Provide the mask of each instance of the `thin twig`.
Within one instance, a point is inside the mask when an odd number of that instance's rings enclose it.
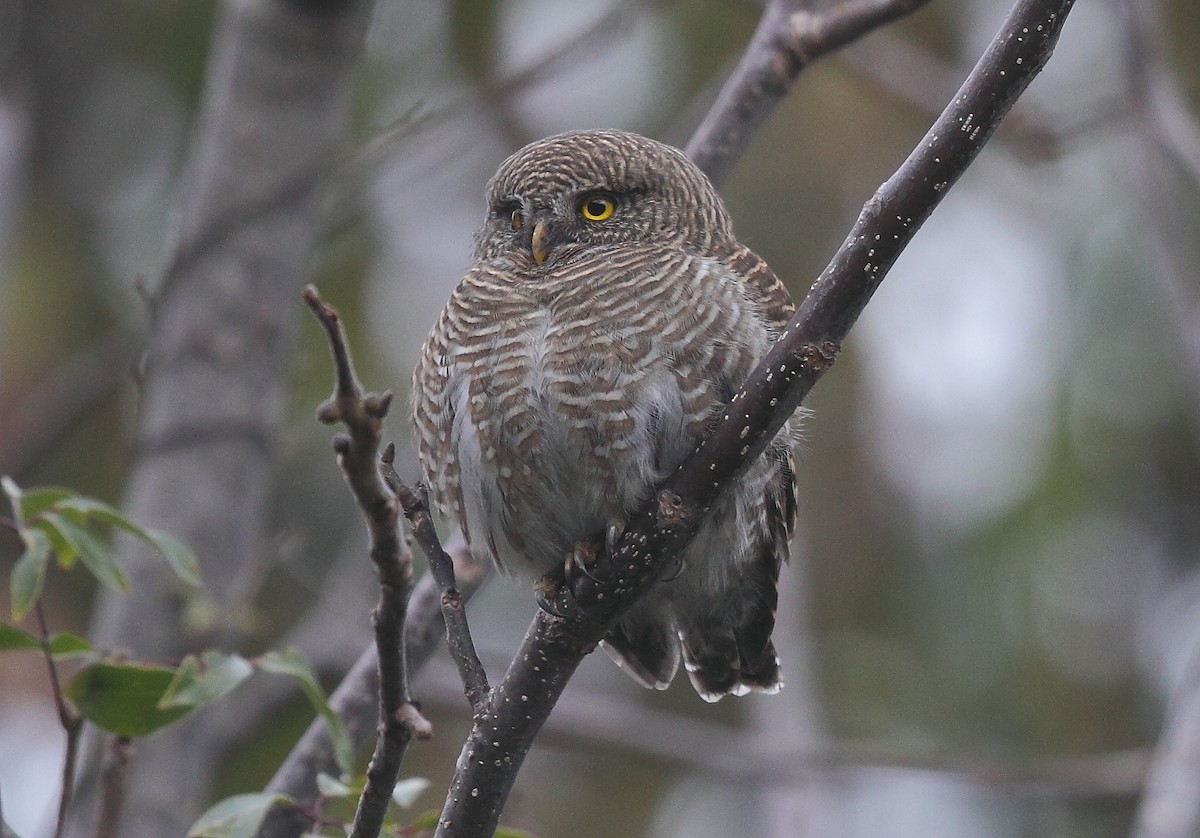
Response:
[[[47,666],[52,693],[60,723],[66,735],[66,744],[59,803],[54,836],[58,838],[64,833],[67,811],[73,795],[74,781],[78,751],[78,741],[82,723],[82,719],[63,693],[60,679],[50,646],[50,636],[42,602],[39,597],[34,606],[43,656]]]
[[[722,182],[742,155],[757,130],[792,86],[800,72],[815,59],[839,49],[860,37],[923,6],[929,0],[848,0],[826,10],[813,11],[805,0],[770,0],[758,25],[737,66],[718,95],[716,101],[686,147],[686,151],[715,184]]]
[[[111,741],[107,760],[101,780],[101,802],[95,838],[117,838],[120,834],[120,822],[127,795],[128,767],[134,753],[135,747],[132,739],[124,736],[116,736]]]
[[[314,805],[319,795],[315,778],[321,773],[334,774],[338,771],[333,743],[324,717],[316,717],[266,787],[266,791],[288,795],[302,805]],[[373,641],[361,654],[330,696],[329,706],[342,720],[355,751],[361,751],[369,741],[378,716],[378,650]],[[416,585],[409,603],[404,634],[410,676],[421,669],[441,644],[445,636],[439,587],[428,572]],[[469,552],[459,535],[445,547],[454,556],[456,584],[464,600],[469,600],[491,573],[491,563],[479,559]],[[265,825],[255,838],[285,838],[297,833],[274,830],[291,828],[290,822]],[[460,679],[459,684],[459,702],[462,694]]]
[[[734,398],[712,434],[631,518],[614,554],[599,556],[596,579],[618,580],[604,586],[585,577],[570,591],[560,589],[547,610],[539,611],[503,681],[494,688],[465,743],[436,834],[440,836],[484,836],[492,834],[521,763],[575,668],[691,537],[723,487],[757,457],[835,359],[846,334],[904,247],[974,158],[1015,101],[1048,60],[1073,0],[1020,0],[960,90],[903,165],[868,201],[850,234],[769,353]]]
[[[477,654],[466,617],[464,600],[456,585],[454,561],[442,546],[433,523],[426,490],[422,486],[417,493],[402,482],[391,467],[395,449],[390,449],[385,455],[385,475],[398,497],[415,539],[427,558],[431,575],[439,588],[441,608],[445,626],[448,649],[458,669],[466,697],[473,711],[479,712],[490,690],[486,672]]]
[[[429,725],[409,698],[403,632],[408,601],[412,588],[411,556],[399,534],[399,503],[380,474],[378,455],[384,420],[391,403],[391,394],[365,393],[355,374],[349,348],[337,311],[322,301],[314,287],[305,288],[303,298],[326,331],[335,364],[334,394],[318,408],[318,418],[325,423],[343,422],[350,433],[335,436],[334,445],[340,467],[364,515],[370,536],[370,555],[379,576],[380,599],[372,615],[378,654],[379,690],[379,734],[350,835],[354,838],[374,838],[379,834],[406,749],[413,737],[426,738],[432,733]]]

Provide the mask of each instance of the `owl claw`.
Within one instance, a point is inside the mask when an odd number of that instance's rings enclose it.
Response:
[[[552,606],[559,589],[560,581],[551,572],[537,582],[534,590],[536,602],[541,610],[554,617],[562,619],[565,615]]]
[[[611,558],[615,551],[620,538],[623,534],[625,527],[624,522],[619,520],[612,520],[609,524],[606,530],[605,541],[605,553]]]
[[[593,564],[596,560],[595,548],[590,542],[582,541],[575,545],[574,549],[567,555],[564,565],[564,575],[569,585],[576,574],[581,574],[597,584],[602,584],[601,580],[596,577],[589,569],[589,565]]]

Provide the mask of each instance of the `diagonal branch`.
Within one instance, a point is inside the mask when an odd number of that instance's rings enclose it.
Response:
[[[800,72],[814,60],[843,47],[862,36],[923,6],[929,0],[849,0],[826,10],[812,12],[808,0],[770,0],[754,34],[737,66],[719,94],[715,103],[688,143],[686,152],[715,184],[722,182],[742,155],[757,130],[791,88]]]
[[[618,581],[603,588],[585,578],[575,587],[575,596],[561,590],[550,605],[555,614],[539,611],[502,682],[494,688],[465,745],[438,827],[437,836],[491,836],[521,763],[575,668],[693,534],[723,486],[754,460],[832,363],[848,331],[904,247],[977,154],[1008,110],[1049,58],[1073,0],[1020,0],[960,90],[903,165],[868,201],[850,233],[768,355],[733,400],[713,434],[631,518],[614,554],[600,558],[596,577]]]

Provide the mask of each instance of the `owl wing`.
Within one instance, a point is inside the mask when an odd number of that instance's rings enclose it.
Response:
[[[673,603],[667,615],[652,594],[634,607],[604,640],[604,648],[626,671],[646,687],[666,688],[682,657],[696,691],[708,701],[753,690],[773,692],[782,684],[779,663],[771,638],[775,622],[780,566],[786,560],[796,517],[795,477],[791,450],[796,441],[796,420],[792,420],[764,455],[759,467],[763,488],[760,500],[748,499],[755,511],[746,517],[756,521],[748,546],[740,556],[697,555],[694,551],[708,548],[693,542],[689,563],[724,566],[724,581],[715,588],[690,584],[686,578],[663,584],[663,595]],[[742,282],[755,314],[773,340],[795,311],[789,293],[765,262],[744,246],[736,245],[719,255],[726,272]],[[737,387],[758,358],[748,358],[723,368],[736,353],[703,351],[702,368],[680,378],[683,392],[693,377],[709,382],[729,378],[730,387]],[[731,505],[724,511],[727,518],[736,518]],[[671,588],[689,584],[691,593]]]
[[[423,346],[413,374],[412,393],[413,423],[423,481],[429,490],[435,506],[440,513],[460,523],[469,542],[470,537],[461,518],[463,504],[458,463],[453,451],[453,432],[455,408],[451,385],[450,348],[459,338],[459,326],[451,303],[443,311]]]
[[[760,314],[776,335],[781,331],[795,312],[795,305],[786,287],[764,260],[744,245],[736,243],[721,251],[720,257],[734,274],[740,277],[749,290],[752,298],[759,304]]]

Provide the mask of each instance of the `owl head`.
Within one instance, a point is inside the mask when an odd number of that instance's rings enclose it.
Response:
[[[731,223],[720,197],[706,176],[680,150],[636,134],[607,130],[562,133],[527,145],[502,163],[487,188],[488,216],[478,236],[477,257],[483,259],[502,259],[529,270],[547,269],[581,255],[597,255],[605,249],[636,243],[684,247],[702,253],[733,238]]]

